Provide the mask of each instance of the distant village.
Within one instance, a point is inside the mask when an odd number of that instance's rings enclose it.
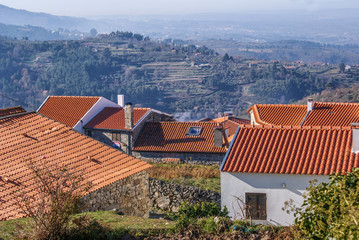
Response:
[[[69,96],[48,96],[35,112],[27,112],[20,106],[0,110],[0,221],[19,218],[26,216],[16,203],[13,193],[21,189],[36,195],[36,183],[31,172],[26,166],[26,158],[38,163],[45,161],[53,165],[67,165],[72,171],[81,172],[84,180],[92,183],[91,189],[82,198],[87,203],[85,211],[120,209],[123,214],[147,217],[154,201],[150,201],[150,191],[148,170],[152,163],[216,165],[220,170],[221,180],[220,206],[227,208],[232,219],[250,219],[259,223],[281,226],[288,226],[294,224],[294,215],[281,209],[288,200],[299,206],[303,201],[303,194],[309,185],[309,181],[328,182],[330,174],[344,174],[359,166],[359,103],[323,102],[315,102],[310,97],[304,105],[279,104],[255,104],[248,109],[248,119],[235,117],[232,112],[224,112],[223,116],[218,118],[207,118],[184,122],[176,121],[172,115],[150,108],[136,107],[131,103],[125,101],[126,96],[118,95],[118,102],[113,102],[103,97]],[[249,211],[245,214],[240,210],[242,203],[250,206]],[[296,65],[285,67],[289,69],[302,65],[299,61]],[[258,63],[253,62],[249,65],[253,67]],[[351,66],[344,66],[348,71]],[[240,205],[237,200],[242,199]]]

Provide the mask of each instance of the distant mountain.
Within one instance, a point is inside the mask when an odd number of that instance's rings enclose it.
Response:
[[[59,32],[55,31],[53,32],[40,27],[28,26],[24,26],[8,25],[0,23],[0,36],[11,38],[21,39],[36,40],[57,40],[66,39],[66,37],[65,36],[61,36]]]
[[[78,30],[84,32],[89,32],[91,28],[95,27],[99,27],[99,24],[95,21],[84,18],[80,18],[61,16],[55,16],[50,14],[30,12],[25,10],[21,10],[8,7],[0,4],[0,23],[11,25],[18,25],[23,26],[27,25],[38,26],[47,29],[56,30],[60,28],[71,30]]]

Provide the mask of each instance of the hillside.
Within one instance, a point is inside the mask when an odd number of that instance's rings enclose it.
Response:
[[[41,27],[36,27],[28,25],[25,26],[9,25],[4,24],[0,23],[0,36],[6,36],[6,38],[15,39],[38,40],[55,40],[74,39],[78,39],[83,38],[83,34],[82,34],[78,32],[74,32],[66,31],[68,32],[60,31],[50,31],[45,29]]]
[[[45,13],[41,13],[31,12],[24,10],[11,8],[0,4],[0,23],[11,25],[25,26],[26,25],[41,27],[46,29],[57,30],[60,28],[72,30],[77,30],[87,32],[89,32],[92,27],[96,27],[97,23],[93,21],[83,18],[68,17],[62,16],[56,16],[49,14]]]
[[[338,45],[330,44],[326,44],[308,41],[288,40],[265,42],[241,42],[233,40],[224,40],[210,39],[212,40],[192,41],[193,44],[202,43],[222,54],[227,53],[233,55],[238,55],[250,58],[255,58],[269,61],[273,59],[291,62],[300,61],[307,63],[311,63],[320,62],[332,64],[338,64],[342,62],[348,64],[355,64],[359,63],[359,46],[355,44]]]
[[[0,104],[2,108],[21,104],[28,110],[35,110],[48,95],[98,95],[116,102],[116,95],[120,93],[126,95],[126,101],[131,101],[137,106],[151,107],[171,113],[182,112],[190,112],[190,119],[199,119],[206,116],[213,117],[224,111],[233,111],[235,115],[247,116],[246,109],[254,103],[289,103],[324,90],[350,86],[359,80],[358,67],[352,66],[350,70],[340,69],[338,65],[318,64],[307,64],[300,62],[266,61],[218,54],[214,51],[203,46],[167,44],[151,41],[148,37],[128,32],[114,32],[108,35],[101,35],[97,38],[90,38],[80,41],[52,41],[38,42],[7,40],[1,40],[0,46]]]

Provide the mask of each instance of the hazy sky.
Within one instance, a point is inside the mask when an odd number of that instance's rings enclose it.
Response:
[[[215,12],[229,12],[231,13],[240,11],[265,10],[283,10],[292,9],[314,11],[326,8],[347,8],[351,9],[355,8],[359,9],[359,0],[0,0],[0,4],[19,9],[23,9],[36,12],[44,12],[56,15],[73,16],[82,16],[80,17],[127,14],[183,14],[198,13]]]

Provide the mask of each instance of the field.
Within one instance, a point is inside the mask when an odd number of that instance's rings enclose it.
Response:
[[[171,181],[175,183],[181,183],[187,185],[194,186],[206,190],[210,190],[220,192],[220,175],[219,166],[208,166],[189,164],[153,164],[153,167],[149,171],[150,178],[154,178],[167,181]]]

